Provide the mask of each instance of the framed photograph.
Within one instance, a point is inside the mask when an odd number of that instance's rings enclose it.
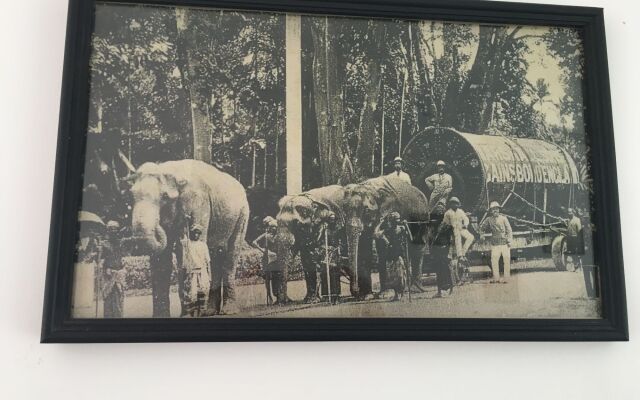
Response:
[[[152,0],[102,1],[70,0],[42,336],[42,342],[363,340],[628,340],[614,145],[602,9],[480,1],[350,0],[337,2],[310,0]]]

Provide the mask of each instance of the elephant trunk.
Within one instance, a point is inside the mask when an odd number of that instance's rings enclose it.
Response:
[[[158,206],[150,202],[144,201],[140,201],[134,205],[132,213],[132,228],[133,234],[139,243],[144,245],[152,254],[157,254],[164,250],[167,246],[167,234],[160,224],[160,211]]]
[[[346,236],[348,248],[348,252],[349,264],[353,275],[352,290],[354,296],[358,296],[359,287],[358,286],[358,261],[359,243],[364,227],[361,219],[357,217],[352,217],[347,221],[346,228]]]

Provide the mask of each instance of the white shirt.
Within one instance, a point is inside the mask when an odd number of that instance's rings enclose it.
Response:
[[[411,185],[412,184],[410,176],[406,173],[402,171],[395,171],[387,175],[387,177],[393,177],[397,179],[399,179],[406,182]]]
[[[201,269],[208,270],[210,263],[210,258],[208,246],[205,242],[200,240],[194,241],[189,240],[184,250],[184,266],[188,271],[192,271],[195,269]]]
[[[460,208],[456,209],[458,210],[448,209],[445,213],[443,219],[443,223],[447,223],[455,229],[464,229],[468,227],[469,223],[469,219],[465,212]]]

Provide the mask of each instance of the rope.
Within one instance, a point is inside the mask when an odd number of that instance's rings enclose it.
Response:
[[[565,219],[550,214],[534,205],[524,198],[518,194],[512,191],[511,190],[511,194],[515,195],[517,197],[526,204],[541,212],[551,218],[564,222],[566,220]]]
[[[524,223],[529,225],[541,227],[550,228],[555,227],[553,226],[564,224],[564,222],[558,222],[550,224],[543,224],[518,218],[507,214],[502,213],[502,215],[506,216],[508,218],[518,222]]]

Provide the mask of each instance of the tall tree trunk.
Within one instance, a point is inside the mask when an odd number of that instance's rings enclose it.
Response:
[[[444,96],[442,95],[440,125],[461,129],[460,122],[459,107],[461,84],[461,74],[460,69],[461,65],[458,45],[455,41],[455,25],[451,23],[443,23],[443,57],[447,60],[447,64],[450,65]]]
[[[200,92],[195,77],[195,73],[196,61],[193,57],[193,50],[196,46],[196,40],[193,29],[189,29],[190,17],[191,10],[179,7],[175,9],[177,34],[176,49],[177,55],[176,60],[181,74],[183,87],[187,90],[188,94],[193,140],[193,158],[199,160],[211,163],[211,131],[205,108],[207,100]]]
[[[424,119],[423,123],[430,125],[435,125],[441,113],[436,104],[432,81],[428,67],[426,56],[422,48],[422,44],[424,40],[421,26],[418,22],[413,31],[414,33],[412,42],[413,54],[415,58],[415,63],[419,77],[419,86],[421,95],[417,105],[421,107],[420,114]]]
[[[314,100],[318,132],[318,143],[322,176],[324,185],[337,183],[340,179],[344,156],[343,147],[343,134],[342,123],[343,115],[341,93],[341,86],[342,76],[338,71],[339,66],[335,42],[336,32],[336,24],[325,17],[321,18],[308,18],[311,25],[311,33],[313,44],[313,80]]]
[[[408,52],[408,60],[410,67],[409,89],[411,94],[410,99],[410,105],[412,124],[413,124],[412,129],[408,132],[412,135],[416,133],[420,128],[419,117],[419,109],[418,94],[420,91],[420,78],[417,67],[417,52],[416,54],[414,43],[416,43],[416,34],[415,30],[416,24],[415,22],[409,22],[407,32],[408,46],[407,44]]]
[[[372,176],[373,155],[375,148],[375,123],[374,114],[377,108],[378,100],[380,96],[382,78],[381,67],[381,48],[384,41],[384,23],[376,21],[369,24],[369,37],[372,51],[368,54],[367,65],[367,69],[368,77],[366,86],[363,106],[360,114],[359,127],[357,134],[357,145],[355,155],[355,171],[357,180],[361,180]]]
[[[515,34],[520,28],[516,28],[509,32],[507,27],[480,25],[478,48],[474,62],[469,73],[469,77],[465,83],[462,92],[465,103],[462,118],[462,128],[471,132],[478,133],[484,132],[489,128],[498,92],[497,84],[501,66],[504,60],[506,48],[511,45]]]

